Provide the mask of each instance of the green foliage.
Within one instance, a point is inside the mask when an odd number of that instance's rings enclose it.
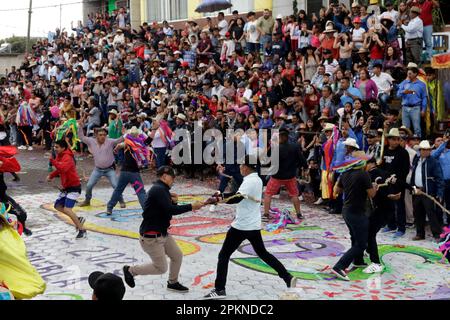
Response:
[[[24,53],[26,48],[26,37],[19,37],[13,36],[13,37],[0,40],[0,44],[7,43],[11,44],[12,48],[12,53]],[[32,45],[36,43],[39,39],[40,38],[31,38],[30,41],[30,50]]]
[[[298,4],[297,0],[293,0],[293,9],[294,15],[297,15],[298,13]]]

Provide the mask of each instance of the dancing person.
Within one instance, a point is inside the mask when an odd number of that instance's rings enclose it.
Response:
[[[157,171],[157,175],[158,179],[149,190],[145,204],[143,215],[143,221],[140,227],[140,244],[144,252],[148,254],[153,262],[135,266],[124,266],[123,269],[125,281],[131,288],[135,287],[135,282],[134,277],[138,275],[157,275],[166,273],[169,268],[169,277],[167,285],[167,289],[177,292],[188,292],[188,288],[179,283],[178,279],[182,261],[183,255],[173,236],[168,233],[170,226],[170,222],[173,216],[182,214],[194,210],[198,210],[206,204],[200,202],[196,202],[192,204],[177,205],[178,196],[170,191],[175,181],[175,173],[172,167],[166,166],[162,166]],[[170,258],[170,264],[168,267],[166,255]]]
[[[76,169],[76,165],[74,155],[68,144],[65,140],[59,140],[55,142],[54,150],[56,154],[55,158],[50,158],[50,161],[55,170],[48,175],[47,180],[50,183],[54,178],[59,176],[61,180],[62,189],[53,207],[58,211],[68,216],[72,221],[78,231],[77,239],[86,238],[87,234],[84,226],[85,218],[81,217],[79,218],[73,211],[77,199],[81,193],[81,183]]]
[[[288,288],[296,287],[296,278],[289,273],[280,261],[266,250],[261,234],[261,222],[260,207],[263,188],[263,183],[257,173],[256,157],[248,155],[246,155],[243,162],[240,166],[241,173],[244,178],[240,187],[235,194],[221,194],[222,199],[231,198],[225,203],[230,204],[238,203],[236,210],[236,216],[229,229],[218,257],[217,272],[214,289],[208,294],[204,296],[204,300],[218,299],[222,299],[226,297],[226,292],[225,288],[226,284],[228,269],[228,264],[231,256],[238,248],[244,240],[248,240],[252,246],[257,256],[276,271],[280,278],[284,280]]]
[[[79,205],[80,207],[89,206],[92,198],[92,190],[97,183],[103,176],[107,177],[114,190],[117,186],[117,178],[115,168],[114,150],[117,144],[123,142],[123,137],[116,139],[107,138],[107,131],[103,128],[95,129],[95,138],[85,136],[83,131],[84,121],[80,119],[78,127],[78,133],[80,140],[88,146],[88,148],[94,159],[95,168],[91,174],[87,183],[85,200]],[[125,208],[126,206],[121,194],[119,200],[121,208]]]

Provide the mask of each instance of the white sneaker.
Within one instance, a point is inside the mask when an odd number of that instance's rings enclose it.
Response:
[[[321,198],[320,198],[315,202],[314,203],[315,205],[319,205],[323,203],[323,199]]]
[[[33,149],[32,145],[31,147],[30,145],[28,148],[28,151],[32,151]]]
[[[300,195],[299,199],[300,201],[304,201],[304,199],[303,195]]]
[[[380,264],[373,263],[371,264],[363,270],[363,273],[369,274],[378,273],[382,272],[384,270],[384,266]]]
[[[17,148],[20,150],[26,150],[27,148],[28,147],[22,145]]]

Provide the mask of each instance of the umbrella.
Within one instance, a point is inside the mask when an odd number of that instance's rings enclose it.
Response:
[[[232,7],[232,5],[229,1],[225,0],[203,0],[203,2],[194,10],[197,12],[202,13],[213,12],[227,9],[231,7]]]

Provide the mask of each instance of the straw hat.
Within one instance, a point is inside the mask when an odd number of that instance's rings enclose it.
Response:
[[[323,127],[322,132],[328,131],[332,131],[335,127],[335,125],[331,123],[326,123],[324,129]]]
[[[421,13],[421,9],[418,7],[417,6],[413,6],[410,10],[410,12],[415,13],[419,15]]]
[[[424,140],[420,142],[419,146],[419,150],[422,149],[428,150],[432,149],[432,147],[429,142],[428,140]]]
[[[181,113],[180,113],[175,117],[183,121],[186,121],[187,119],[185,115]]]
[[[405,126],[401,126],[399,129],[399,133],[400,131],[404,131],[408,136],[410,136],[412,135],[412,131]]]
[[[114,109],[112,109],[107,113],[111,114],[118,115],[118,111]]]
[[[394,137],[400,137],[399,129],[397,128],[392,128],[386,136],[387,138]]]
[[[357,149],[361,149],[360,148],[355,139],[353,138],[347,138],[344,142],[343,144],[346,146],[349,146]]]
[[[135,126],[133,126],[128,132],[128,134],[135,136],[139,135],[141,133],[139,129]]]
[[[323,33],[333,33],[338,31],[334,29],[334,25],[330,23],[330,24],[327,25],[325,31],[324,29]]]

